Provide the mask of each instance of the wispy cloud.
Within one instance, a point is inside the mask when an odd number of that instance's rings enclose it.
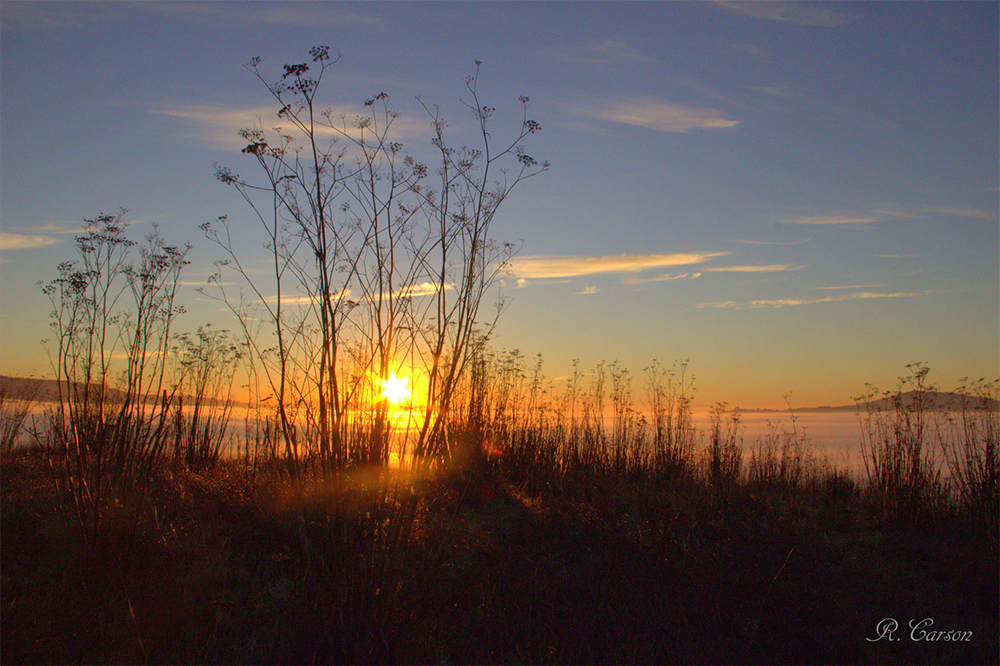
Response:
[[[641,277],[629,276],[624,279],[623,283],[631,286],[635,286],[660,282],[682,280],[693,280],[699,278],[706,272],[724,273],[728,272],[735,273],[748,273],[779,272],[799,270],[804,266],[782,265],[755,266],[751,265],[710,267],[705,267],[697,272],[675,273],[649,277]]]
[[[59,234],[63,235],[74,234],[81,234],[86,231],[85,227],[81,225],[74,226],[62,223],[49,222],[43,223],[36,223],[25,227],[24,231],[38,232],[44,234]]]
[[[382,27],[385,21],[378,15],[357,10],[362,4],[357,5],[320,2],[283,2],[273,3],[255,2],[243,3],[221,2],[169,2],[165,3],[141,3],[150,11],[186,16],[202,21],[211,20],[230,23],[237,20],[242,25],[252,24],[297,27],[341,27],[345,28]]]
[[[795,271],[804,268],[804,266],[783,264],[777,264],[775,265],[750,265],[736,266],[714,267],[707,267],[703,269],[706,272],[738,272],[745,273],[768,272],[776,272]]]
[[[793,218],[787,218],[785,221],[792,224],[809,225],[862,225],[880,222],[881,218],[872,216],[842,215],[821,215],[817,216],[813,216]]]
[[[857,19],[858,15],[847,14],[820,3],[810,3],[799,1],[754,0],[714,0],[715,4],[736,13],[755,18],[798,25],[828,28],[836,28],[852,22]]]
[[[356,301],[370,301],[376,298],[388,298],[391,294],[392,298],[417,298],[435,294],[441,292],[441,284],[432,282],[424,282],[405,287],[395,292],[386,292],[375,295],[363,295],[355,296],[350,288],[344,289],[332,295],[333,300]],[[314,302],[317,297],[308,295],[296,296],[282,296],[282,302],[287,305],[296,304],[308,304]],[[277,303],[277,295],[270,295],[265,300],[272,303]],[[454,289],[453,285],[448,284],[443,287],[446,292]]]
[[[782,86],[773,85],[767,86],[758,86],[753,88],[758,92],[773,100],[785,102],[798,102],[804,99],[802,95]]]
[[[713,108],[688,106],[663,100],[649,99],[637,99],[626,101],[611,101],[599,102],[590,107],[578,107],[574,109],[580,115],[610,122],[642,127],[659,131],[675,133],[686,133],[696,129],[725,130],[735,128],[740,121],[726,118],[723,112]]]
[[[874,213],[880,215],[899,218],[908,219],[915,217],[914,213],[911,213],[894,209],[877,209],[872,211]]]
[[[510,266],[512,273],[523,279],[564,278],[598,274],[631,273],[671,266],[689,265],[703,263],[714,257],[729,255],[728,252],[705,253],[649,254],[645,255],[631,254],[597,257],[570,257],[545,255],[527,256],[513,260]]]
[[[119,3],[103,2],[82,2],[68,3],[46,2],[11,2],[3,4],[3,21],[5,25],[19,29],[29,29],[37,27],[62,28],[81,28],[121,21],[124,16],[123,10],[125,6]]]
[[[730,45],[735,52],[748,56],[752,59],[761,62],[769,61],[772,57],[770,52],[765,48],[757,44],[750,42],[735,42]]]
[[[576,293],[579,295],[587,295],[596,294],[598,290],[595,284],[591,286],[587,286],[581,291]]]
[[[629,42],[620,39],[610,38],[603,41],[595,47],[595,51],[617,59],[650,61],[655,60],[643,54]]]
[[[996,217],[996,213],[990,213],[975,209],[946,206],[931,207],[929,211],[942,214],[962,217],[984,219],[992,219]]]
[[[104,2],[21,2],[3,3],[4,23],[18,28],[38,26],[60,28],[79,28],[122,21],[128,12],[139,11],[160,15],[151,19],[157,20],[166,15],[189,19],[200,23],[211,22],[226,24],[301,27],[382,28],[386,21],[377,14],[358,10],[362,5],[316,2],[251,2],[245,3],[200,1],[196,2],[152,2],[130,3]]]
[[[279,124],[276,115],[276,108],[269,106],[234,108],[205,105],[188,105],[180,104],[162,106],[151,109],[152,113],[186,121],[200,140],[220,148],[233,149],[240,149],[246,146],[247,141],[238,135],[238,130],[260,124],[268,129]]]
[[[874,283],[872,284],[854,285],[832,286],[817,287],[818,290],[836,290],[859,289],[868,289],[879,288],[885,285],[878,283]]]
[[[11,251],[40,248],[62,243],[60,239],[49,236],[41,235],[33,235],[9,232],[0,232],[0,250],[5,251]]]
[[[440,283],[430,282],[421,283],[409,286],[393,294],[395,298],[412,298],[431,295],[439,293],[442,289]],[[454,288],[452,284],[445,284],[443,290],[448,291]]]
[[[712,302],[696,304],[697,308],[742,309],[779,308],[858,300],[894,298],[908,298],[926,295],[929,292],[913,292],[885,293],[864,291],[834,296],[807,298],[769,299],[754,300],[741,302],[733,301]]]
[[[569,63],[598,64],[606,64],[620,61],[643,62],[655,62],[655,59],[642,53],[630,42],[617,38],[608,38],[598,43],[590,45],[583,49],[567,52],[563,51],[556,55],[559,60]]]
[[[200,140],[220,148],[234,150],[244,148],[248,142],[237,134],[243,128],[261,126],[265,132],[273,135],[273,129],[278,127],[294,136],[298,133],[292,130],[288,123],[276,117],[278,108],[274,106],[262,106],[237,108],[207,105],[178,104],[174,105],[164,105],[151,109],[152,113],[186,121]],[[394,119],[388,137],[396,141],[429,134],[429,122],[420,122],[415,118],[401,115]],[[345,117],[343,130],[354,135],[358,130],[351,124],[363,111],[359,108],[333,108],[330,117],[334,125],[341,126],[341,116]],[[315,132],[318,138],[333,138],[342,134],[329,127],[318,125]]]
[[[659,282],[681,280],[692,280],[702,276],[701,272],[669,274],[658,276],[641,278],[630,276],[624,279],[623,282],[628,285],[639,285]]]
[[[776,241],[759,241],[735,239],[732,242],[750,245],[765,246],[791,246],[803,244],[810,241],[812,238],[808,238],[801,240],[784,242]]]

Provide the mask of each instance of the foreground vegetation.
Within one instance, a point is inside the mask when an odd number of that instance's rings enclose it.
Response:
[[[21,446],[4,451],[2,463],[2,651],[4,663],[172,662],[177,663],[315,663],[348,662],[445,663],[995,663],[997,659],[997,552],[995,475],[991,499],[961,491],[964,476],[943,465],[913,484],[888,474],[858,477],[809,456],[807,442],[787,428],[743,446],[736,415],[717,409],[704,433],[694,432],[676,376],[665,372],[667,411],[659,430],[621,410],[606,430],[601,419],[567,420],[571,393],[503,414],[502,383],[491,380],[485,393],[465,392],[464,420],[452,422],[453,452],[429,465],[357,465],[333,471],[305,463],[290,474],[279,453],[195,459],[183,451],[162,453],[136,488],[122,488],[106,502],[97,528],[81,518],[70,454],[50,445]],[[872,439],[891,457],[895,443],[912,445],[914,411],[903,406],[864,420],[870,433],[890,424],[892,436]],[[983,401],[956,434],[981,433],[996,420],[995,403]],[[532,404],[532,373],[526,371],[511,387],[523,406]],[[578,396],[582,413],[600,394],[599,372]],[[876,640],[887,617],[900,623],[893,640]],[[928,632],[913,640],[909,621],[933,620]],[[617,405],[630,406],[619,376]],[[923,446],[942,445],[926,434]]]

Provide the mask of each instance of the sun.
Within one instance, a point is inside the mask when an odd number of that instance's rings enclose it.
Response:
[[[389,377],[382,382],[383,388],[381,397],[386,399],[390,402],[396,404],[400,403],[410,396],[410,391],[407,387],[410,378],[399,378],[392,372]]]

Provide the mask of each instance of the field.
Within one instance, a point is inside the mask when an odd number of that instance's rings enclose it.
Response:
[[[958,482],[940,479],[915,488],[881,486],[807,456],[788,432],[746,447],[727,427],[723,413],[703,436],[657,442],[650,434],[561,426],[555,417],[514,419],[485,438],[466,421],[449,454],[438,461],[401,466],[355,465],[330,471],[303,461],[293,472],[277,457],[243,455],[189,465],[187,456],[162,454],[141,480],[142,495],[109,483],[98,525],[87,520],[97,505],[66,482],[97,478],[72,465],[72,453],[40,445],[7,448],[2,459],[2,656],[3,663],[511,663],[997,663],[998,573],[996,514],[962,494]],[[877,431],[881,411],[867,421]]]

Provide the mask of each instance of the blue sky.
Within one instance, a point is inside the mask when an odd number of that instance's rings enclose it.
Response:
[[[326,105],[352,113],[369,97],[384,90],[401,116],[399,134],[409,150],[425,145],[432,136],[414,96],[437,103],[457,134],[469,129],[459,98],[475,60],[484,61],[480,89],[497,110],[496,127],[520,123],[518,95],[531,96],[531,115],[543,125],[529,151],[553,167],[515,192],[493,227],[498,238],[525,241],[503,290],[510,299],[495,345],[543,356],[550,380],[567,374],[575,357],[584,369],[615,358],[631,370],[639,391],[643,367],[653,360],[690,359],[702,403],[723,400],[745,406],[780,406],[787,392],[797,406],[846,403],[870,382],[889,389],[908,363],[926,361],[942,388],[954,388],[961,377],[1000,376],[1000,299],[998,5],[994,2],[755,2],[151,3],[24,3],[4,1],[0,9],[0,308],[0,373],[46,373],[47,304],[35,283],[53,278],[57,262],[72,257],[72,238],[84,218],[126,207],[138,235],[156,221],[170,240],[193,242],[186,328],[225,318],[194,292],[219,257],[196,227],[221,215],[250,220],[244,205],[212,177],[214,162],[249,171],[236,130],[276,112],[265,91],[241,65],[258,54],[276,79],[282,64],[306,61],[309,46],[323,43],[342,53],[321,95]],[[263,241],[247,231],[245,250],[257,253]]]

